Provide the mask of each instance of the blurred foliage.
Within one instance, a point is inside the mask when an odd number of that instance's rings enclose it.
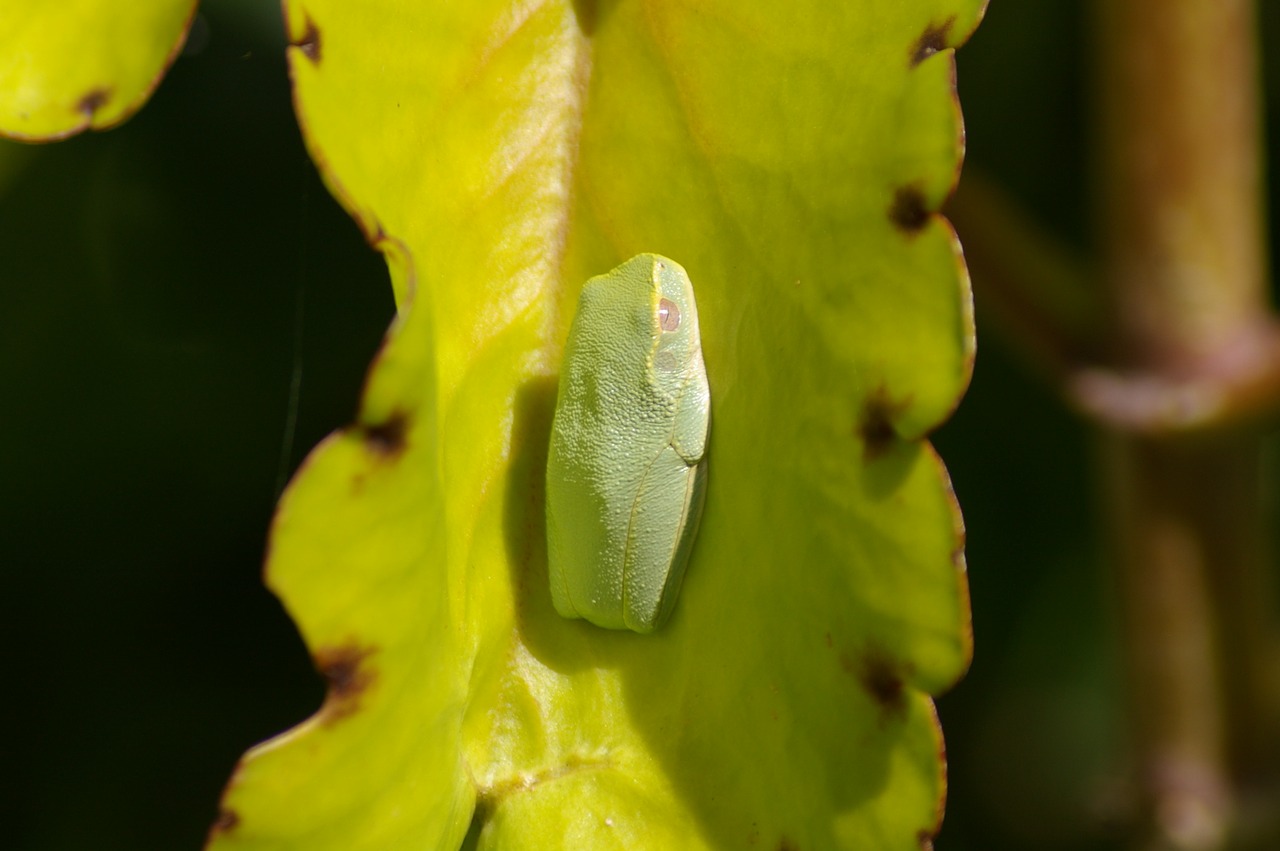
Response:
[[[180,57],[146,109],[118,129],[37,148],[4,143],[0,161],[17,160],[0,207],[0,430],[6,448],[0,455],[0,557],[7,585],[6,642],[14,675],[5,766],[12,779],[5,798],[13,813],[7,848],[191,848],[200,846],[230,769],[246,745],[280,731],[315,709],[323,692],[291,623],[259,579],[266,530],[279,487],[294,372],[302,370],[297,432],[284,465],[289,468],[335,425],[350,420],[364,372],[393,313],[384,264],[327,194],[303,149],[291,109],[278,14],[261,16],[246,2],[245,13],[214,3],[198,26],[202,50]]]
[[[317,440],[352,418],[363,374],[393,313],[385,266],[321,185],[302,147],[290,105],[277,7],[249,0],[206,4],[189,53],[179,57],[147,107],[119,129],[41,148],[0,145],[0,436],[1,562],[9,588],[4,624],[11,679],[7,848],[165,849],[199,847],[229,771],[244,748],[295,723],[318,706],[323,692],[291,623],[259,579],[266,528],[282,477]],[[950,795],[939,849],[1100,849],[1114,847],[1106,822],[1124,798],[1114,784],[1122,728],[1104,571],[1098,563],[1088,435],[984,328],[979,310],[979,358],[972,389],[936,440],[965,511],[976,646],[969,676],[939,703],[948,747]],[[968,165],[995,177],[1070,245],[1088,247],[1086,6],[1073,0],[994,1],[982,26],[958,55],[958,79],[968,132]],[[1280,139],[1277,67],[1266,66],[1269,138]],[[294,375],[302,376],[293,451],[284,452]],[[1280,7],[1263,3],[1263,34],[1280,32]],[[1280,173],[1273,144],[1267,171]]]
[[[975,661],[964,682],[938,702],[949,749],[950,785],[947,817],[937,846],[942,849],[1057,849],[1087,851],[1127,847],[1122,827],[1132,802],[1125,784],[1127,720],[1110,576],[1103,558],[1091,428],[1065,411],[1049,389],[984,321],[982,279],[975,279],[979,342],[974,381],[959,410],[934,440],[947,463],[966,518],[975,630]],[[1094,139],[1089,5],[1065,0],[1021,5],[993,0],[983,24],[958,56],[958,85],[966,119],[968,150],[965,172],[994,180],[1055,238],[1087,260],[1093,244],[1091,149]],[[1268,139],[1279,139],[1280,68],[1263,54]],[[1280,31],[1280,7],[1263,3],[1259,39]],[[1276,174],[1278,146],[1268,145],[1266,170]],[[1263,188],[1273,209],[1280,200],[1275,182]],[[1270,244],[1275,267],[1277,223],[1272,220]]]

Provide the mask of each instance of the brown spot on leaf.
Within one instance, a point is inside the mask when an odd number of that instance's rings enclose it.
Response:
[[[799,845],[791,841],[790,839],[784,837],[778,842],[777,851],[799,851]]]
[[[895,227],[909,236],[917,233],[927,225],[932,213],[927,207],[922,188],[917,184],[908,184],[897,189],[894,194],[894,198],[889,210],[889,219]]]
[[[293,46],[297,47],[315,64],[319,64],[321,57],[321,38],[319,29],[311,18],[307,17],[303,35],[296,41],[292,42]]]
[[[891,399],[886,388],[882,384],[867,397],[858,424],[857,431],[864,444],[864,460],[870,462],[880,457],[890,450],[897,442],[898,436],[893,420],[904,412],[910,405],[909,399],[898,401]]]
[[[393,456],[399,454],[405,447],[408,428],[408,417],[401,412],[394,412],[385,422],[376,424],[363,424],[361,428],[363,432],[365,441],[371,450],[378,454],[386,456]]]
[[[917,842],[921,851],[930,851],[934,848],[933,841],[936,835],[934,831],[921,829],[917,834]]]
[[[79,99],[76,106],[76,111],[86,117],[91,119],[95,113],[103,107],[111,98],[111,89],[104,87],[99,87],[90,90]]]
[[[931,22],[913,45],[910,52],[910,62],[912,67],[916,66],[929,57],[942,50],[947,48],[951,29],[955,21],[955,17],[953,16],[940,24]]]
[[[905,678],[901,664],[877,648],[869,648],[863,652],[858,669],[859,680],[877,705],[881,708],[883,714],[902,715],[906,709]]]
[[[217,816],[210,828],[209,835],[210,839],[218,835],[228,833],[235,829],[240,823],[240,817],[234,810],[228,809],[220,809]]]
[[[353,644],[335,648],[323,648],[315,653],[315,662],[317,669],[328,682],[328,693],[319,714],[325,722],[330,723],[353,713],[359,709],[359,698],[370,688],[376,677],[376,671],[366,664],[367,660],[375,651],[371,648],[362,648]]]

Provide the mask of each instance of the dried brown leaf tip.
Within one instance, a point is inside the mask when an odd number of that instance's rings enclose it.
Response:
[[[940,24],[931,22],[912,46],[910,53],[912,67],[918,65],[923,61],[938,52],[947,48],[951,30],[955,21],[954,15]]]
[[[319,64],[321,57],[321,38],[319,29],[313,20],[308,16],[302,36],[291,44],[298,48],[315,64]]]
[[[858,423],[857,432],[863,443],[863,456],[865,461],[872,461],[884,455],[896,444],[899,438],[893,421],[905,412],[910,404],[909,398],[904,400],[893,400],[889,395],[887,388],[881,385],[866,398]]]
[[[98,87],[88,91],[77,101],[76,112],[90,119],[111,99],[111,89],[104,87]]]
[[[209,838],[211,839],[218,835],[229,833],[235,829],[240,823],[240,818],[236,811],[224,808],[219,810],[218,814],[209,830]]]
[[[927,206],[922,188],[917,184],[908,184],[897,189],[889,209],[889,218],[894,226],[908,235],[913,235],[923,229],[929,220],[931,213]]]
[[[376,678],[376,671],[366,662],[375,650],[371,648],[363,648],[352,644],[339,647],[320,649],[315,655],[316,667],[329,683],[329,690],[320,713],[325,722],[333,722],[358,711],[360,698],[367,692]]]
[[[884,714],[903,715],[906,710],[905,679],[901,664],[882,651],[876,648],[869,648],[862,653],[858,670],[859,679],[865,689]]]
[[[393,456],[403,451],[406,445],[408,429],[408,417],[402,412],[395,412],[382,423],[360,425],[367,446],[378,455]]]

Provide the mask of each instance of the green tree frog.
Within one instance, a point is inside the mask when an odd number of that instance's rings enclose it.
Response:
[[[641,254],[585,284],[566,343],[549,448],[546,483],[546,518],[551,595],[557,612],[566,618],[582,618],[601,627],[649,633],[661,626],[673,611],[697,530],[705,491],[710,398],[692,284],[681,265],[656,254]]]

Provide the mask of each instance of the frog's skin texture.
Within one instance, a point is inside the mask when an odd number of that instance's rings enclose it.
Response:
[[[546,487],[549,575],[554,607],[565,618],[583,618],[600,627],[650,633],[662,625],[674,609],[697,530],[705,492],[710,393],[702,355],[696,304],[690,280],[681,265],[655,254],[641,254],[585,284],[566,345],[548,456]]]

